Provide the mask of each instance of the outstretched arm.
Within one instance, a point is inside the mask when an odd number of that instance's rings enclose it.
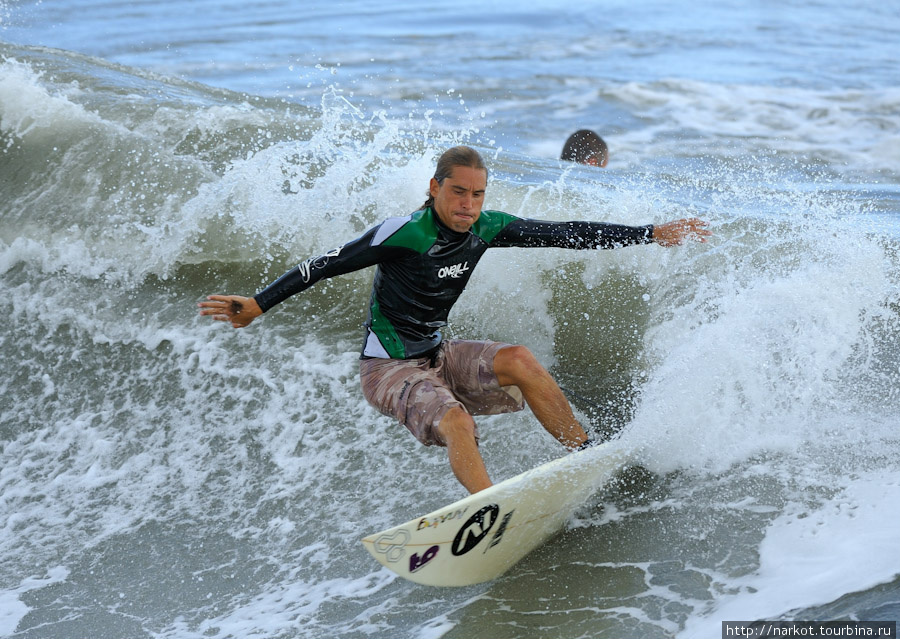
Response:
[[[254,298],[234,295],[209,295],[206,301],[199,302],[200,315],[211,316],[213,320],[230,322],[234,328],[240,328],[248,326],[251,322],[263,312]]]
[[[492,247],[552,247],[576,249],[609,249],[640,244],[656,243],[666,247],[680,245],[689,239],[704,242],[711,232],[707,230],[708,223],[697,218],[675,220],[658,225],[630,226],[602,222],[574,221],[559,222],[520,218],[507,215],[507,222],[490,241]]]
[[[408,250],[402,247],[384,246],[373,241],[383,224],[369,230],[360,237],[325,254],[308,259],[293,268],[252,297],[233,295],[211,295],[204,301],[198,303],[201,315],[207,315],[218,321],[230,322],[234,328],[246,327],[257,317],[293,295],[305,290],[321,280],[365,268]]]
[[[706,238],[713,234],[707,229],[708,223],[697,218],[676,220],[653,226],[652,240],[659,245],[666,247],[681,245],[687,240],[706,242]]]

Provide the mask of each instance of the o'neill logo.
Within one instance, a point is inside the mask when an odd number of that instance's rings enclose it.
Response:
[[[454,265],[442,267],[438,272],[438,277],[441,279],[448,277],[454,278],[458,278],[462,276],[462,274],[469,270],[468,263],[467,262]]]
[[[480,543],[488,534],[497,520],[499,513],[499,505],[491,504],[482,508],[468,519],[458,531],[451,546],[451,551],[454,556],[460,556],[467,553]]]

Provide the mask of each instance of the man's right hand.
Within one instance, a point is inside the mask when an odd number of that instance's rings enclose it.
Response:
[[[254,319],[262,314],[262,310],[254,298],[232,295],[209,295],[206,301],[198,303],[201,315],[211,316],[213,320],[230,322],[234,328],[242,328],[250,324]]]

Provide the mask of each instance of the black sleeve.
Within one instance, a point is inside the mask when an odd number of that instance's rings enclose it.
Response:
[[[321,280],[355,271],[372,266],[402,250],[396,247],[371,246],[371,241],[380,226],[376,226],[358,238],[322,255],[309,258],[283,275],[254,296],[261,309],[265,312],[295,294],[301,292]]]
[[[529,219],[516,219],[501,230],[491,242],[491,247],[550,247],[580,249],[615,248],[639,244],[652,243],[653,225],[629,226],[601,222],[573,221],[558,222]]]

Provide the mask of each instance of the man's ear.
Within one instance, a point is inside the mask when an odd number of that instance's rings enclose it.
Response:
[[[436,197],[440,189],[440,185],[436,179],[432,177],[430,180],[430,187],[429,192],[432,197]]]

